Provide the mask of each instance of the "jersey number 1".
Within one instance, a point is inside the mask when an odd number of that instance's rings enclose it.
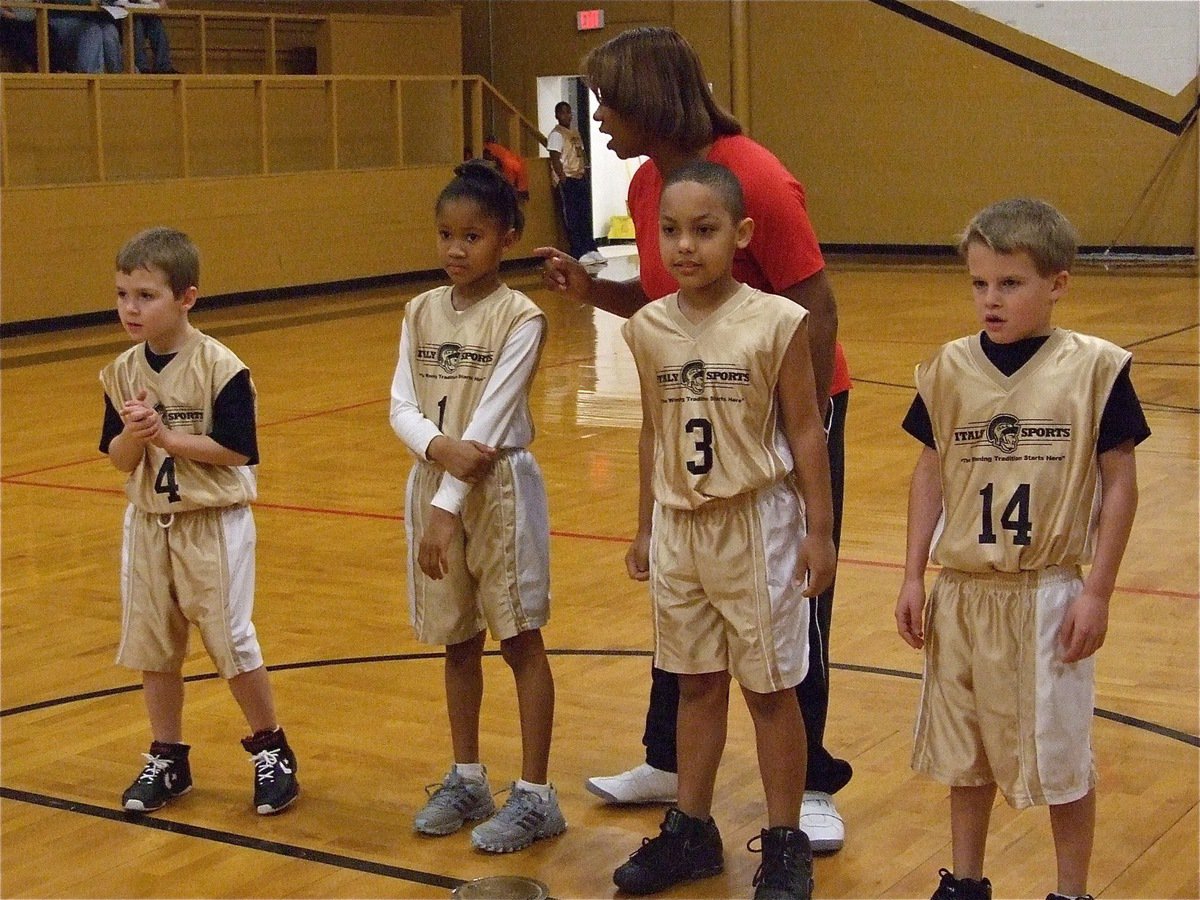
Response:
[[[1013,532],[1013,543],[1022,546],[1031,544],[1032,523],[1029,518],[1030,498],[1030,484],[1021,482],[1013,493],[1000,517],[1000,524],[1003,529]],[[982,511],[981,530],[977,541],[982,544],[993,544],[997,542],[997,536],[993,526],[993,483],[989,483],[978,492],[982,498]]]

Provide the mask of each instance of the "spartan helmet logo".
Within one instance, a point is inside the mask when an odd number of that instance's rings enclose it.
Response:
[[[987,439],[990,444],[1005,453],[1011,454],[1017,449],[1020,426],[1019,420],[1015,416],[1008,414],[1000,414],[990,420],[987,430]]]
[[[461,345],[456,343],[443,343],[438,349],[437,360],[439,367],[448,373],[454,372],[458,366],[461,350]]]
[[[681,381],[688,391],[697,396],[703,395],[705,387],[705,363],[701,360],[693,360],[686,363],[681,367],[680,374]]]

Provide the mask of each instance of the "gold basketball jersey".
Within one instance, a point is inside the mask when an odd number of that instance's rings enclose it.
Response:
[[[421,414],[436,424],[444,435],[460,440],[471,419],[494,369],[496,361],[510,334],[518,327],[545,314],[525,295],[502,284],[494,293],[461,312],[454,309],[451,302],[452,285],[440,287],[417,296],[406,306],[405,317],[409,335],[410,368]],[[532,421],[526,408],[525,418]],[[529,388],[526,384],[526,406]],[[542,328],[543,345],[546,331]]]
[[[234,375],[248,367],[231,351],[217,340],[195,330],[185,345],[160,372],[155,372],[147,362],[144,343],[136,344],[103,369],[100,376],[105,392],[118,410],[145,389],[148,403],[156,408],[165,427],[188,434],[205,435],[212,431],[214,400]],[[256,473],[253,466],[221,466],[168,456],[162,448],[149,444],[143,458],[126,481],[126,493],[133,506],[150,513],[175,513],[207,507],[222,507],[248,503],[256,499]]]
[[[680,311],[676,293],[644,306],[623,327],[623,334],[634,356],[645,396],[654,398],[651,408],[643,412],[651,418],[655,434],[653,493],[657,502],[673,508],[694,509],[713,499],[731,497],[767,486],[786,476],[794,468],[790,449],[779,425],[776,386],[784,355],[807,311],[788,299],[744,286],[699,325],[693,325]]]
[[[1012,376],[1005,376],[986,358],[978,334],[949,343],[916,369],[917,388],[930,414],[940,465],[944,509],[931,553],[933,563],[969,572],[1015,572],[1057,565],[1071,566],[1090,562],[1092,534],[1100,501],[1097,443],[1101,416],[1115,380],[1132,355],[1107,341],[1057,328],[1035,355]]]

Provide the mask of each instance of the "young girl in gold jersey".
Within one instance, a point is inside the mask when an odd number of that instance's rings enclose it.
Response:
[[[513,187],[487,164],[475,161],[461,165],[435,205],[439,255],[451,283],[414,298],[406,308],[391,395],[391,426],[417,459],[406,486],[409,616],[419,641],[445,646],[445,682],[453,757],[451,769],[413,820],[416,831],[430,835],[448,835],[471,821],[486,820],[472,830],[472,845],[489,852],[512,852],[565,830],[566,824],[547,776],[554,704],[554,685],[540,630],[549,615],[548,510],[542,475],[528,447],[534,436],[528,398],[545,335],[545,317],[527,296],[504,285],[498,272],[505,251],[517,241],[524,222]],[[516,680],[522,742],[522,771],[501,811],[496,812],[479,745],[479,717],[483,690],[482,651],[489,628]]]

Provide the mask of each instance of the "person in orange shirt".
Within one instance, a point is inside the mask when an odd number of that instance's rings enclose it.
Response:
[[[496,164],[504,177],[515,188],[519,200],[526,201],[529,197],[529,191],[527,167],[523,158],[498,141],[494,136],[489,136],[484,142],[484,158]]]

